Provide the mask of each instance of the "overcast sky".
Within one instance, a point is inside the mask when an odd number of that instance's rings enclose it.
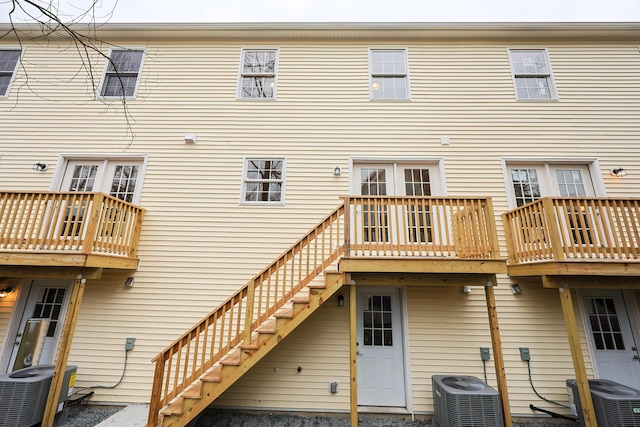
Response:
[[[100,7],[96,14],[99,22],[243,22],[509,22],[534,21],[538,22],[555,21],[623,21],[627,22],[640,21],[640,0],[538,0],[534,1],[494,0],[288,0],[185,0],[173,1],[151,0],[100,0]],[[90,4],[90,0],[56,0],[67,16],[76,16]],[[0,0],[0,22],[8,22],[8,15],[12,0]]]

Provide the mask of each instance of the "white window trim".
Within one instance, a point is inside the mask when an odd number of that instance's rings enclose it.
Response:
[[[387,46],[378,47],[370,47],[368,50],[368,66],[369,80],[368,84],[369,90],[369,97],[370,101],[379,102],[404,102],[411,101],[411,93],[410,74],[408,58],[408,48],[395,46],[391,47]],[[373,80],[374,76],[372,72],[372,51],[379,51],[382,50],[387,50],[404,51],[404,59],[406,68],[405,81],[405,88],[407,96],[406,98],[378,99],[373,99]],[[401,75],[382,75],[380,76],[390,77],[399,76]]]
[[[507,50],[507,57],[509,62],[514,92],[517,101],[526,102],[548,102],[559,101],[559,97],[556,85],[553,71],[549,55],[547,48],[533,47],[509,47]],[[518,97],[516,81],[516,75],[511,58],[511,51],[517,51],[519,50],[542,51],[545,57],[545,60],[548,67],[549,88],[550,92],[550,98],[520,98]]]
[[[141,60],[135,87],[134,90],[133,95],[129,96],[125,96],[124,99],[134,99],[137,97],[137,93],[140,83],[145,60],[147,51],[145,47],[131,47],[123,48],[111,47],[108,53],[108,58],[111,58],[112,52],[115,51],[142,51],[143,55]],[[102,95],[103,86],[106,80],[108,67],[110,63],[109,59],[105,58],[105,63],[104,68],[100,82],[97,91],[96,98],[104,100],[119,100],[124,98],[121,96],[106,96]]]
[[[279,57],[280,49],[277,47],[245,47],[240,50],[240,59],[239,63],[236,93],[236,101],[264,102],[275,101],[277,98],[278,81],[279,61],[280,63]],[[273,97],[269,98],[245,98],[241,97],[242,89],[243,70],[244,60],[244,55],[245,51],[255,51],[258,50],[273,50],[276,54],[275,58],[274,77]]]
[[[104,163],[125,160],[140,161],[142,162],[138,176],[140,184],[136,189],[133,199],[133,204],[139,204],[146,171],[148,163],[148,155],[144,154],[112,154],[62,153],[59,156],[55,173],[50,187],[50,191],[58,191],[63,181],[67,163],[70,161],[103,161]]]
[[[9,96],[14,82],[17,75],[17,71],[21,64],[25,49],[24,47],[16,46],[1,46],[0,50],[5,51],[17,50],[21,52],[20,53],[18,60],[12,73],[11,78],[7,87],[6,93],[4,95],[0,94],[0,99],[7,99]]]
[[[516,209],[517,205],[513,191],[513,185],[509,168],[513,165],[539,167],[544,168],[547,175],[545,182],[551,182],[550,178],[550,167],[554,165],[574,165],[585,166],[588,168],[591,179],[594,192],[596,197],[606,197],[607,195],[598,160],[594,158],[577,158],[573,157],[565,158],[550,158],[518,157],[508,157],[501,160],[502,164],[503,174],[509,209]],[[548,187],[543,189],[549,191]]]
[[[436,167],[438,173],[439,187],[438,186],[439,193],[436,197],[444,197],[448,196],[445,169],[444,157],[424,157],[402,156],[381,157],[375,156],[355,156],[349,158],[349,170],[354,171],[354,164],[371,163],[383,163],[394,164],[394,169],[397,164],[414,164],[432,166]],[[353,188],[354,182],[356,178],[351,172],[349,186],[350,192]]]
[[[243,159],[243,166],[241,182],[240,201],[240,205],[253,206],[285,206],[286,183],[287,158],[283,156],[260,156],[245,156]],[[270,160],[268,161],[278,160],[282,161],[282,177],[281,200],[277,201],[245,201],[246,189],[245,183],[247,179],[248,163],[251,160]]]

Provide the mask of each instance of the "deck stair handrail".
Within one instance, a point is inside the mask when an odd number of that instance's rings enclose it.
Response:
[[[308,233],[223,303],[211,312],[152,360],[156,365],[150,407],[150,425],[154,425],[159,410],[182,392],[194,381],[216,363],[233,348],[241,344],[249,345],[253,332],[264,322],[338,258],[344,252],[343,227],[344,204],[343,203]]]
[[[574,260],[585,261],[640,261],[640,198],[552,197],[546,197],[502,214],[509,251],[509,264],[514,264],[547,261],[561,262]]]
[[[154,358],[155,370],[149,416],[149,426],[155,426],[162,409],[189,393],[188,388],[199,378],[204,376],[236,348],[250,348],[257,331],[264,323],[306,286],[342,256],[350,257],[369,256],[429,257],[498,259],[499,253],[491,198],[438,197],[349,196],[344,198],[344,202],[308,233],[223,303],[211,312]]]
[[[109,255],[136,258],[139,238],[145,209],[106,194],[97,192],[48,192],[4,191],[0,193],[0,251],[58,252],[62,251],[86,254]]]

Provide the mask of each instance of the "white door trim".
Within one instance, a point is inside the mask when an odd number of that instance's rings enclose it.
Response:
[[[626,313],[630,326],[632,336],[636,343],[640,342],[640,325],[639,308],[634,295],[632,291],[612,288],[613,289],[599,289],[603,292],[620,292],[622,296],[624,305],[626,309]],[[586,343],[589,356],[589,360],[593,372],[594,378],[601,378],[599,370],[593,341],[590,336],[591,327],[588,320],[587,316],[585,316],[587,309],[585,305],[585,292],[578,290],[578,305],[583,327],[583,332]],[[585,289],[584,291],[597,293],[598,289]]]
[[[12,355],[15,339],[19,330],[20,325],[22,318],[22,313],[24,312],[31,285],[31,280],[23,280],[17,287],[18,295],[15,302],[4,340],[4,344],[0,356],[0,374],[3,374],[7,372]]]
[[[402,354],[398,358],[404,365],[401,370],[403,378],[404,404],[395,406],[380,406],[382,405],[371,406],[366,404],[358,403],[359,410],[366,412],[395,413],[407,413],[410,407],[412,409],[410,387],[410,368],[408,356],[409,351],[407,331],[408,321],[406,314],[406,294],[403,287],[395,286],[363,286],[357,288],[358,307],[357,314],[358,318],[357,323],[358,328],[357,339],[362,341],[362,318],[361,316],[363,307],[361,298],[363,294],[371,294],[393,292],[398,292],[398,305],[400,310],[399,317],[399,326],[400,328],[399,335],[403,341],[400,347]],[[358,398],[359,402],[361,398],[360,392]],[[359,372],[358,377],[363,373]]]

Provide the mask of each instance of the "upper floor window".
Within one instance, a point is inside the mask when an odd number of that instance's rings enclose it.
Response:
[[[277,61],[278,57],[278,53],[277,49],[247,49],[242,51],[242,58],[240,70],[239,88],[238,98],[243,99],[274,99],[276,91]]]
[[[136,93],[140,77],[144,56],[144,50],[135,50],[113,49],[106,64],[100,92],[101,97],[134,97]]]
[[[284,180],[285,158],[246,158],[244,177],[243,181],[242,202],[247,203],[280,203],[284,202]]]
[[[370,98],[373,100],[404,100],[409,99],[408,71],[406,50],[402,49],[372,49],[370,52]]]
[[[0,50],[0,97],[4,97],[8,95],[9,89],[16,71],[21,53],[21,50],[17,49],[9,49],[5,50]]]
[[[545,100],[557,98],[554,82],[546,50],[542,49],[518,50],[513,49],[509,51],[509,55],[516,92],[517,99],[524,99]]]

